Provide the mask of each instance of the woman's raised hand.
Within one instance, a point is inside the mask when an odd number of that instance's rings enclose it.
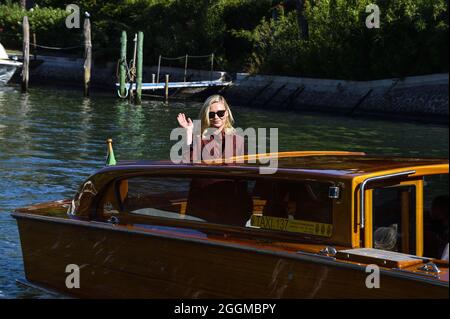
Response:
[[[178,122],[181,127],[187,129],[192,129],[193,127],[193,123],[191,119],[189,118],[186,119],[186,117],[184,113],[179,113],[177,117]]]

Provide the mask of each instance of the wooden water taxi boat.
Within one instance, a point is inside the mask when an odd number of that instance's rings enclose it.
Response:
[[[442,260],[440,254],[428,257],[425,248],[435,243],[424,241],[424,224],[428,223],[424,213],[432,200],[430,188],[448,193],[448,160],[368,156],[363,153],[339,152],[290,152],[264,155],[278,158],[278,171],[270,175],[259,175],[260,164],[198,164],[184,165],[165,162],[129,161],[103,168],[85,181],[73,199],[40,204],[18,209],[12,214],[17,220],[21,241],[26,278],[31,283],[72,296],[86,298],[443,298],[449,298],[448,260]],[[67,285],[69,264],[78,267],[79,286]]]

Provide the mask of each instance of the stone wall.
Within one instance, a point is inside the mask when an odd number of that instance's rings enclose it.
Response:
[[[390,79],[371,81],[351,81],[273,76],[237,74],[234,85],[222,93],[233,103],[254,107],[294,110],[325,111],[347,114],[370,113],[378,113],[396,115],[445,117],[448,123],[449,108],[448,103],[448,92],[449,74],[439,74],[409,77],[402,79]]]

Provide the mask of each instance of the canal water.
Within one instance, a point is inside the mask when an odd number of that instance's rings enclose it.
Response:
[[[117,159],[168,159],[172,143],[169,139],[170,130],[177,126],[176,115],[182,112],[195,119],[202,104],[195,102],[174,101],[167,105],[159,101],[146,101],[140,106],[134,106],[107,95],[100,95],[87,99],[82,98],[79,90],[55,90],[48,88],[32,88],[29,94],[21,94],[17,87],[0,88],[0,298],[47,298],[51,296],[35,289],[27,288],[16,284],[16,279],[24,277],[20,243],[16,222],[10,215],[15,208],[35,203],[72,197],[81,182],[104,165],[106,149],[105,139],[112,137],[114,141],[114,148]],[[299,113],[291,113],[251,109],[241,106],[232,106],[237,126],[242,128],[275,127],[279,129],[279,151],[298,150],[335,150],[364,151],[371,154],[398,155],[422,157],[448,157],[448,126],[411,122]]]

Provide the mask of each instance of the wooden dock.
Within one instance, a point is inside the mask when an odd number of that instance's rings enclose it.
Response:
[[[212,81],[203,81],[181,82],[168,82],[168,88],[171,89],[196,88],[220,87],[226,87],[232,85],[231,81],[214,80]],[[142,83],[142,90],[162,90],[166,89],[166,83]],[[131,86],[128,82],[126,85],[127,90],[130,90],[130,86],[134,90],[136,90],[136,85],[134,82]],[[116,82],[116,87],[119,88],[120,84]]]

